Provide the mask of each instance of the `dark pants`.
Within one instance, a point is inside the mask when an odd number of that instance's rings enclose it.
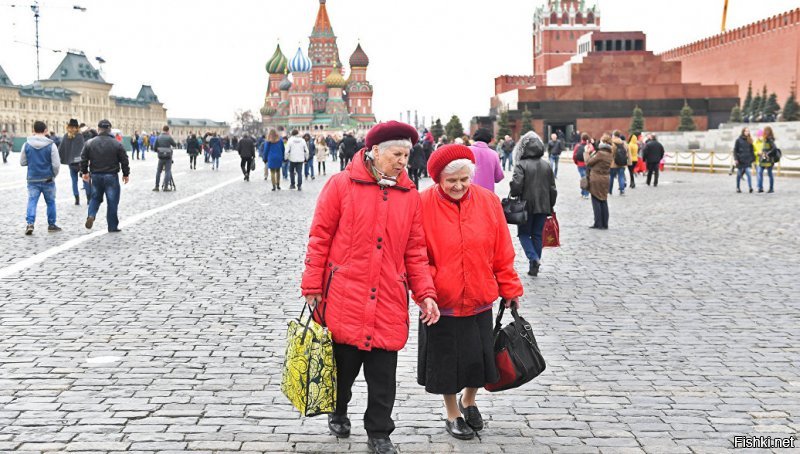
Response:
[[[138,159],[140,150],[139,151],[138,144],[132,143],[132,148],[131,152],[132,154],[131,159],[135,159],[134,158]]]
[[[527,223],[518,225],[518,237],[521,245],[527,257],[530,262],[536,262],[541,260],[543,245],[542,237],[543,233],[543,229],[548,215],[540,213],[529,216]]]
[[[192,169],[196,169],[196,165],[198,156],[197,154],[191,154],[189,155],[190,161],[190,168]]]
[[[659,171],[660,173],[659,166],[659,162],[652,163],[648,161],[647,166],[648,173],[647,174],[646,184],[649,186],[651,183],[651,177],[653,177],[654,175],[653,186],[658,186]]]
[[[332,159],[335,163],[337,161],[337,157],[338,149],[337,147],[329,147],[329,153],[332,157]]]
[[[118,215],[118,207],[120,199],[120,185],[117,173],[93,173],[91,177],[93,193],[88,209],[88,216],[95,218],[105,195],[108,203],[107,208],[107,221],[109,231],[116,230],[119,224]]]
[[[288,179],[289,177],[289,169],[290,165],[289,161],[283,161],[281,169],[282,169],[282,173],[283,179]]]
[[[630,186],[631,188],[635,188],[635,174],[634,170],[638,161],[633,161],[631,165],[628,166],[629,173],[630,179]]]
[[[289,167],[290,178],[290,182],[291,186],[295,186],[295,173],[297,176],[297,188],[300,188],[302,186],[303,178],[302,174],[303,170],[304,162],[290,162]]]
[[[393,431],[395,426],[391,416],[395,399],[396,383],[397,353],[379,349],[364,351],[352,346],[334,343],[334,351],[337,369],[337,400],[335,416],[342,416],[347,414],[347,408],[352,396],[352,387],[363,363],[364,375],[368,390],[367,407],[364,417],[364,427],[369,437],[376,438],[387,438]]]
[[[318,161],[317,164],[317,173],[318,175],[322,175],[324,172],[326,175],[326,162],[324,161]]]
[[[608,208],[608,204],[606,200],[602,200],[597,199],[593,194],[591,197],[593,210],[594,214],[594,227],[604,229],[608,229],[609,212]]]
[[[421,176],[422,172],[422,169],[414,168],[409,168],[409,169],[408,173],[410,178],[416,187],[419,188],[419,180]]]
[[[340,170],[343,171],[352,158],[345,155],[341,155],[340,158]]]
[[[69,166],[72,183],[72,190],[75,197],[79,196],[78,184],[79,176],[79,171],[80,169],[78,164],[70,164]],[[83,188],[86,193],[87,201],[91,199],[92,193],[92,187],[90,183],[83,181]]]
[[[171,183],[172,179],[171,166],[172,168],[172,159],[159,159],[156,178],[155,187],[158,188],[161,180],[161,176],[162,170],[164,173],[164,185],[165,187]]]
[[[312,156],[305,162],[304,167],[304,174],[307,179],[310,176],[315,179],[314,166],[314,157]]]
[[[250,163],[255,159],[253,158],[241,158],[241,162],[240,165],[242,172],[245,177],[249,179],[249,177],[251,166],[254,167],[254,165]]]

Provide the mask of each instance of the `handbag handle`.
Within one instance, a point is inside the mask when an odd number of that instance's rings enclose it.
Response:
[[[319,303],[317,303],[310,311],[308,318],[305,323],[302,337],[301,338],[301,342],[304,343],[306,335],[309,329],[310,324],[313,319],[314,313],[315,311],[319,316]],[[309,306],[307,302],[303,304],[303,308],[298,319],[302,324],[302,318],[305,311]],[[327,306],[320,317],[321,323],[322,321],[322,326],[326,326],[324,319]]]
[[[495,337],[501,329],[502,318],[505,310],[505,304],[507,300],[506,298],[501,298],[499,311],[497,315],[494,329],[493,334]],[[514,317],[515,321],[519,319],[519,314],[518,314],[516,305],[511,308],[511,312],[513,317]]]

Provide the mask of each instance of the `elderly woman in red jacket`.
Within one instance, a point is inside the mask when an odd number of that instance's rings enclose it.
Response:
[[[310,232],[301,291],[311,307],[321,304],[316,313],[329,328],[334,342],[334,353],[337,366],[337,404],[335,413],[329,416],[329,428],[334,435],[344,438],[349,436],[351,426],[347,411],[352,386],[362,366],[368,389],[367,407],[364,420],[370,450],[381,454],[397,452],[388,437],[395,428],[391,415],[395,398],[397,353],[406,344],[409,328],[408,306],[409,288],[421,310],[421,321],[428,325],[438,322],[439,312],[435,301],[436,293],[430,273],[423,228],[420,197],[405,171],[411,146],[419,139],[413,126],[392,121],[374,126],[366,137],[366,147],[357,153],[346,169],[330,178],[319,196]]]
[[[492,305],[501,296],[506,299],[508,306],[517,305],[523,289],[514,267],[514,250],[499,198],[492,192],[471,182],[475,168],[475,159],[471,149],[462,145],[445,145],[432,154],[428,163],[429,174],[437,184],[421,193],[424,227],[431,272],[436,290],[441,318],[435,326],[420,325],[418,361],[418,383],[431,393],[443,395],[447,414],[446,429],[453,437],[471,440],[483,427],[483,420],[475,401],[478,388],[498,380],[493,351]],[[463,395],[456,397],[464,389]]]

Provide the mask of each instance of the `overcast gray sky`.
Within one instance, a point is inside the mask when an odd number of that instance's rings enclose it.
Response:
[[[259,109],[263,103],[267,81],[264,66],[279,39],[287,58],[291,58],[300,43],[305,53],[318,8],[319,0],[113,0],[42,0],[40,29],[42,78],[48,78],[64,55],[51,49],[81,49],[92,59],[99,55],[107,61],[103,69],[106,80],[115,84],[112,93],[119,96],[135,96],[141,84],[150,84],[168,109],[168,116],[209,118],[230,121],[236,108]],[[455,112],[466,125],[472,116],[487,114],[494,77],[501,74],[531,74],[531,25],[534,10],[546,0],[447,1],[443,0],[328,0],[327,6],[344,64],[360,40],[371,61],[367,75],[375,89],[374,106],[378,120],[398,119],[399,112],[418,109],[420,117],[440,116],[444,122]],[[724,0],[587,0],[587,4],[599,3],[603,30],[642,30],[647,33],[649,50],[660,52],[719,32]],[[15,84],[29,84],[35,79],[34,18],[28,6],[33,0],[0,0],[0,63]],[[729,0],[728,29],[798,7],[798,0]],[[70,10],[75,3],[88,8],[83,13]],[[9,7],[13,2],[24,7]]]

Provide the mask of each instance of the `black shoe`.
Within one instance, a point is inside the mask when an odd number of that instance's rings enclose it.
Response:
[[[753,188],[750,188],[749,191],[749,193],[753,193],[754,192]]]
[[[116,229],[109,229],[108,232],[113,233],[118,233],[122,231],[122,230],[118,228]]]
[[[282,190],[281,189],[280,185],[278,185],[277,188],[278,191]]]
[[[590,226],[587,228],[592,229],[599,229],[599,227],[595,225],[591,225],[593,226]]]
[[[763,193],[764,191],[761,187],[759,190],[758,188],[758,193]]]
[[[338,438],[347,438],[350,436],[351,428],[351,423],[349,419],[346,415],[342,416],[338,416],[330,414],[328,416],[328,425],[330,432]]]
[[[741,193],[742,192],[740,188],[737,188],[736,192],[739,193]]]
[[[34,225],[32,224],[28,224],[26,227],[25,231],[25,235],[32,235],[32,234],[34,230]]]
[[[155,192],[159,192],[161,190],[157,187],[156,187],[151,191]]]
[[[292,189],[296,189],[295,185],[290,185],[289,189],[292,190]]]
[[[774,190],[772,189],[771,188],[770,190],[766,192],[770,193],[774,193]]]
[[[85,223],[85,226],[87,229],[91,229],[95,220],[95,217],[91,216],[88,216]]]
[[[473,406],[463,407],[461,399],[461,396],[457,396],[459,409],[463,416],[467,424],[476,432],[483,430],[484,426],[484,422],[481,414],[477,406]]]
[[[302,191],[302,187],[298,186],[297,189],[297,191]]]
[[[54,224],[50,224],[52,225],[48,225],[48,232],[58,232],[62,231],[62,229],[56,225]]]
[[[389,438],[374,438],[370,437],[368,440],[368,447],[370,452],[376,454],[397,454],[397,450]]]
[[[469,440],[475,438],[475,432],[466,422],[463,417],[459,417],[454,421],[446,420],[446,426],[447,432],[455,438],[462,440]]]
[[[80,198],[79,196],[75,196],[75,206],[80,205]]]
[[[540,262],[538,261],[531,261],[530,264],[529,268],[528,275],[533,276],[538,276],[538,274],[540,266]]]

